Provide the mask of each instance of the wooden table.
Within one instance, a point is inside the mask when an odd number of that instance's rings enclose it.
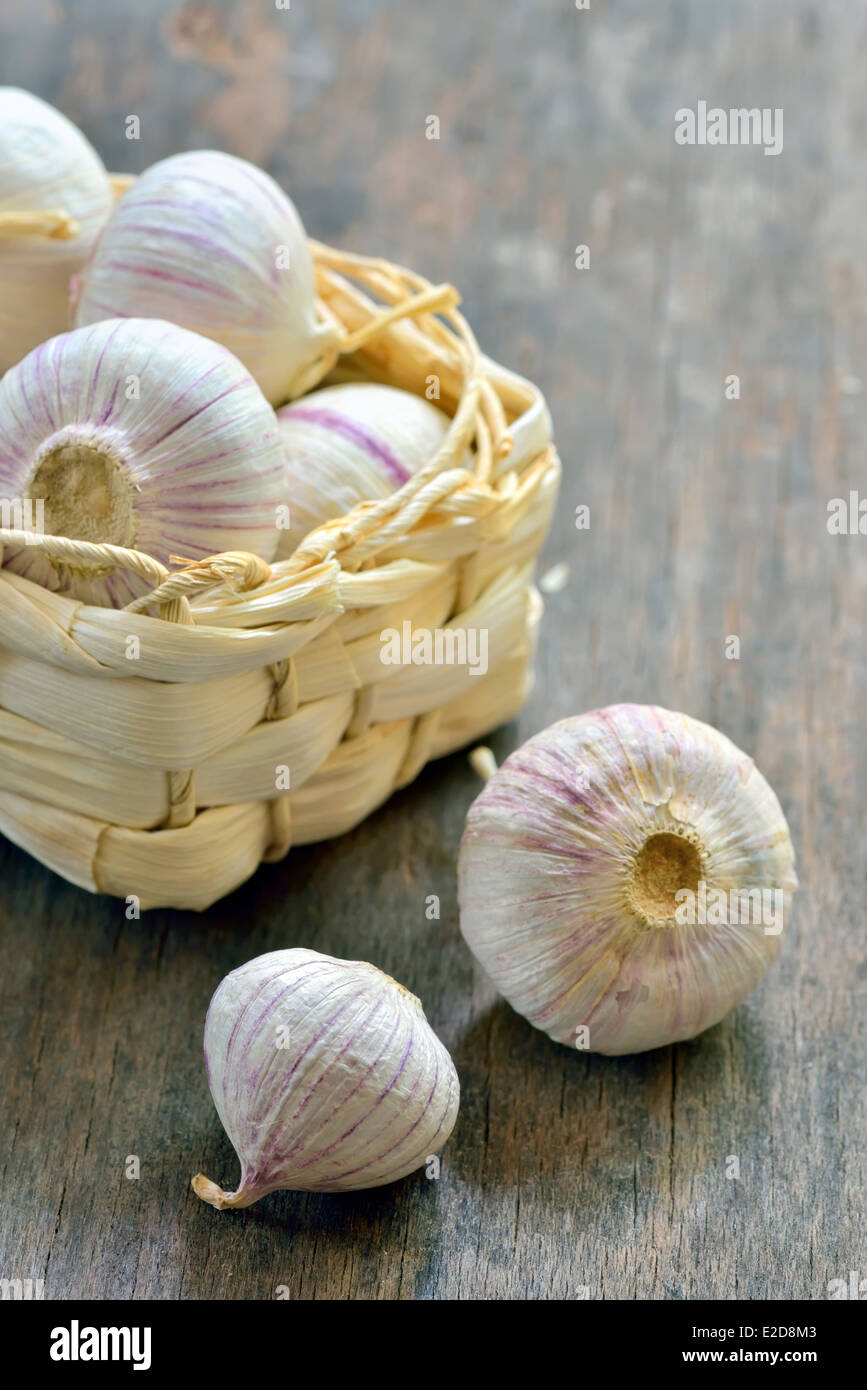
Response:
[[[486,350],[539,382],[550,401],[565,467],[561,505],[540,569],[568,565],[568,583],[547,599],[536,690],[520,720],[491,739],[498,757],[556,718],[623,699],[660,703],[716,724],[757,759],[789,816],[803,884],[781,958],[749,1001],[695,1042],[629,1058],[583,1055],[551,1043],[500,1002],[461,942],[456,912],[455,853],[477,781],[463,754],[434,765],[352,835],[290,855],[203,916],[158,911],[128,922],[121,902],[89,898],[5,843],[0,854],[3,1123],[0,1274],[44,1279],[46,1297],[271,1299],[282,1284],[293,1298],[826,1298],[829,1281],[865,1265],[867,961],[865,957],[865,622],[867,538],[828,534],[827,502],[865,484],[867,310],[864,10],[843,0],[613,2],[580,12],[568,0],[296,3],[77,5],[14,1],[0,10],[0,81],[33,87],[78,120],[112,168],[136,171],[180,147],[220,146],[263,163],[294,195],[311,234],[455,281]],[[200,1037],[209,996],[225,972],[257,954],[292,944],[374,961],[419,994],[461,1072],[463,1107],[437,1183],[419,1174],[393,1187],[340,1197],[278,1193],[245,1213],[219,1215],[189,1191],[196,1170],[231,1184],[238,1170],[204,1084]],[[784,108],[784,150],[677,145],[674,112],[702,100],[721,106]],[[127,115],[141,117],[141,140],[125,139]],[[440,116],[441,140],[424,139],[428,115]],[[441,919],[426,920],[425,898],[440,896]],[[578,505],[590,505],[590,530],[574,528]],[[125,1177],[127,1155],[139,1156],[140,1178]],[[740,659],[726,659],[729,635],[740,636]],[[577,245],[589,246],[589,268],[575,268]]]

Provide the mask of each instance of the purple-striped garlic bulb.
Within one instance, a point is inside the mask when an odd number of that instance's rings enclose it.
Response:
[[[246,369],[224,348],[172,324],[155,320],[115,319],[72,331],[42,344],[0,379],[0,502],[9,517],[26,504],[26,529],[88,542],[140,550],[168,565],[172,556],[195,560],[228,550],[247,550],[269,561],[276,548],[278,507],[283,503],[283,465],[276,416]],[[2,563],[45,587],[98,605],[121,607],[148,590],[147,582],[125,570],[51,560],[34,544],[6,544]]]
[[[717,730],[688,716],[655,707],[620,704],[561,721],[529,740],[496,771],[471,807],[458,859],[461,932],[492,980],[516,1010],[558,1042],[606,1054],[638,1052],[695,1036],[721,1019],[757,985],[778,952],[797,881],[789,831],[776,795],[748,757]]]
[[[340,384],[321,389],[277,411],[287,468],[287,498],[291,525],[281,530],[277,558],[288,558],[309,531],[329,520],[341,518],[361,502],[385,498],[404,484],[433,457],[445,438],[451,420],[434,405],[411,393],[375,382]]]
[[[293,203],[269,175],[242,159],[219,151],[192,151],[167,158],[148,168],[124,195],[74,288],[76,325],[119,316],[167,319],[221,343],[243,361],[272,405],[280,405],[312,384],[316,364],[335,337],[334,329],[317,319],[313,263],[304,230]]]
[[[44,340],[69,328],[69,280],[81,268],[114,207],[110,179],[97,153],[82,134],[64,115],[32,94],[15,88],[0,87],[0,375]]]
[[[191,1182],[197,1195],[219,1209],[245,1207],[277,1189],[334,1192],[378,1186],[397,1180],[428,1162],[449,1138],[459,1109],[459,1083],[452,1059],[427,1022],[420,1000],[380,970],[365,962],[345,961],[300,948],[264,954],[233,971],[218,986],[207,1013],[204,1044],[207,1079],[218,1114],[242,1164],[238,1190],[228,1193],[200,1173]]]

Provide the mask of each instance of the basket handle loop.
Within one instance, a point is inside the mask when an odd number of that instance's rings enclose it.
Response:
[[[183,568],[171,574],[153,590],[125,606],[125,612],[142,612],[156,605],[162,606],[223,583],[232,593],[241,594],[257,588],[272,578],[271,567],[258,556],[246,552],[234,551],[216,555],[202,561],[194,561],[171,555],[171,564],[181,564]]]
[[[38,209],[40,210],[0,211],[0,238],[30,236],[51,240],[69,240],[75,238],[80,233],[80,223],[63,209]]]
[[[61,207],[41,209],[7,210],[0,211],[0,240],[6,237],[32,236],[50,240],[69,240],[78,236],[81,229],[80,222]],[[114,201],[118,200],[136,180],[134,176],[123,174],[109,174],[109,181]]]
[[[415,317],[428,313],[438,313],[458,306],[461,301],[459,293],[452,285],[446,283],[431,287],[423,292],[405,299],[394,305],[377,310],[368,322],[339,340],[340,354],[349,354],[356,351],[394,322],[407,317]]]

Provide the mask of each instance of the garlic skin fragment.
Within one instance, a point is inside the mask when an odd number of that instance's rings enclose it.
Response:
[[[782,934],[767,934],[760,912],[731,911],[731,893],[764,888],[767,908],[779,902],[785,927],[797,881],[788,828],[776,795],[748,757],[720,732],[688,716],[655,707],[620,704],[559,722],[525,743],[492,777],[470,809],[459,855],[459,899],[462,935],[499,990],[519,1013],[558,1042],[610,1055],[642,1051],[693,1037],[717,1022],[756,986],[779,951]],[[702,881],[707,904],[720,889],[729,902],[720,925],[711,906],[702,912]],[[694,925],[680,917],[695,903]]]
[[[148,168],[125,193],[75,287],[75,324],[81,326],[117,316],[167,319],[222,344],[246,365],[271,404],[279,406],[299,391],[299,382],[334,339],[334,328],[317,322],[313,264],[303,227],[293,204],[271,177],[243,159],[217,151],[193,151],[169,157]]]
[[[228,550],[244,550],[271,560],[277,543],[277,509],[283,498],[283,464],[275,414],[241,363],[220,346],[172,324],[155,320],[117,319],[69,332],[42,344],[0,380],[0,500],[30,499],[32,517],[43,503],[45,532],[78,540],[140,550],[169,566],[172,555],[197,560]],[[96,605],[122,607],[152,586],[125,569],[93,569],[52,561],[35,546],[8,543],[2,564],[46,587]]]
[[[60,112],[27,91],[0,86],[0,375],[43,341],[70,327],[69,280],[84,264],[114,205],[110,179],[99,157],[82,133]],[[36,224],[39,213],[66,212],[69,222],[52,232],[49,220],[41,230]],[[3,214],[36,214],[33,226],[16,226]]]
[[[387,498],[430,461],[443,442],[451,422],[444,413],[428,401],[406,391],[382,384],[365,382],[336,385],[321,389],[277,411],[286,461],[287,493],[291,525],[281,532],[277,558],[288,558],[311,530],[329,520],[343,517],[361,502]]]
[[[355,1190],[391,1183],[417,1169],[446,1142],[454,1126],[459,1104],[459,1083],[452,1059],[429,1025],[419,1000],[383,972],[365,962],[345,961],[302,948],[266,953],[235,970],[223,980],[212,998],[205,1023],[205,1064],[211,1094],[224,1127],[242,1163],[238,1190],[229,1194],[199,1173],[191,1182],[196,1194],[219,1209],[241,1208],[278,1189],[331,1192]]]

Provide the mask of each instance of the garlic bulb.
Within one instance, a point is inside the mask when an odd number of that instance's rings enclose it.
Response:
[[[378,383],[351,383],[324,388],[277,412],[287,466],[287,493],[291,526],[281,531],[278,558],[287,558],[312,528],[347,514],[361,501],[384,498],[398,488],[431,459],[444,440],[450,422],[447,416],[430,402],[408,392]]]
[[[634,1052],[693,1037],[722,1018],[756,986],[777,953],[797,880],[788,828],[776,796],[751,760],[718,731],[686,715],[625,703],[562,721],[536,736],[506,760],[471,807],[458,861],[461,929],[472,951],[513,1007],[556,1041],[607,1054]]]
[[[97,154],[79,130],[59,112],[28,92],[3,86],[0,90],[0,375],[41,342],[69,327],[69,278],[82,267],[114,204],[109,178]],[[46,218],[41,226],[39,214],[65,213],[68,220]]]
[[[191,1182],[198,1196],[218,1208],[246,1207],[273,1190],[344,1191],[394,1182],[419,1167],[445,1143],[453,1128],[459,1104],[459,1083],[451,1057],[429,1026],[418,998],[369,963],[336,959],[305,948],[264,954],[228,974],[211,999],[205,1025],[205,1061],[209,1086],[220,1118],[242,1164],[239,1189],[229,1194],[199,1173]]]
[[[221,343],[245,363],[271,404],[281,404],[303,388],[298,385],[335,336],[332,327],[317,323],[313,265],[302,224],[290,199],[267,174],[240,158],[216,151],[194,151],[169,157],[150,167],[124,195],[75,288],[77,326],[120,315],[167,319]]]
[[[247,550],[270,560],[277,543],[277,511],[283,496],[282,456],[274,413],[242,365],[224,347],[160,320],[109,320],[59,336],[40,346],[0,380],[0,501],[29,500],[31,518],[41,502],[45,533],[141,550],[168,565],[172,554],[195,560],[226,550]],[[6,546],[2,563],[50,589],[67,592],[90,603],[121,606],[148,589],[146,581],[120,569],[108,573],[52,562],[33,545]]]

